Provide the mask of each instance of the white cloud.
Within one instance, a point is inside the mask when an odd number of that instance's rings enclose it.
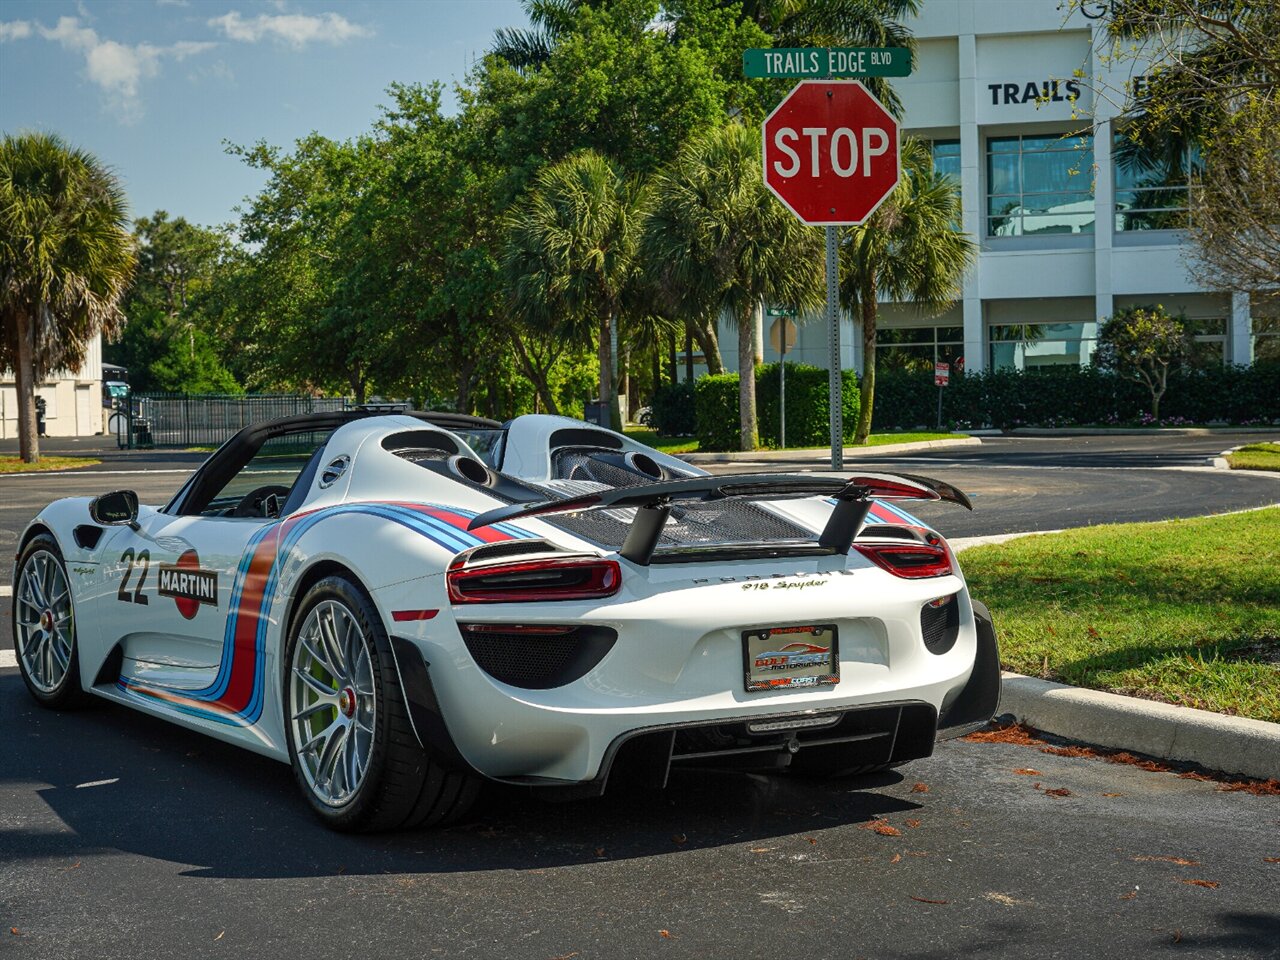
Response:
[[[298,50],[311,43],[322,42],[337,45],[352,39],[373,35],[371,30],[348,20],[340,14],[329,12],[315,15],[282,13],[277,15],[261,14],[252,18],[245,18],[236,10],[208,20],[208,25],[220,31],[231,40],[253,43],[269,38]]]
[[[190,6],[190,0],[156,0],[156,4],[159,6],[167,6],[186,7]]]
[[[162,62],[166,59],[180,61],[215,47],[216,43],[186,41],[164,46],[142,43],[129,45],[102,38],[92,28],[83,26],[78,18],[64,16],[51,28],[37,24],[36,29],[44,39],[59,42],[64,48],[84,55],[87,77],[102,89],[108,101],[125,122],[134,122],[141,117],[140,84],[159,75]]]
[[[18,21],[0,22],[0,42],[11,40],[23,39],[30,36],[32,31],[31,25],[28,21],[16,20]]]

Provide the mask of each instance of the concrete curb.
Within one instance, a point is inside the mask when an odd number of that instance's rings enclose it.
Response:
[[[1003,674],[1000,709],[1034,728],[1089,744],[1141,753],[1163,759],[1197,763],[1205,768],[1261,779],[1280,779],[1280,724],[1230,716],[1126,696],[1083,689],[1007,672]]]
[[[818,448],[799,450],[761,450],[745,452],[719,452],[676,454],[679,458],[691,463],[759,462],[783,461],[823,463],[829,462],[830,454],[829,450]],[[886,454],[902,453],[930,449],[974,446],[982,444],[981,438],[971,437],[887,444],[868,447],[845,447],[843,456],[847,459],[874,459]]]
[[[1226,458],[1231,454],[1245,446],[1248,446],[1252,444],[1241,444],[1223,451],[1216,457],[1212,461],[1212,465],[1215,469],[1226,470],[1233,470]],[[1247,469],[1243,468],[1239,472],[1247,474],[1260,474],[1266,476],[1273,476],[1280,477],[1280,472],[1274,471]]]

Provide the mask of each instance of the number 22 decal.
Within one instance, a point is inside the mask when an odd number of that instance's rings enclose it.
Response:
[[[119,600],[145,605],[149,604],[149,599],[143,592],[143,587],[149,570],[150,558],[149,550],[144,549],[135,553],[134,548],[127,548],[120,557],[120,563],[128,563],[128,568],[118,589],[117,596]],[[140,575],[132,594],[129,593],[128,585],[136,563],[141,569]]]

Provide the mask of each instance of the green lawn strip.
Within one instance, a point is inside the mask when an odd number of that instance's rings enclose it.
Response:
[[[1280,443],[1259,443],[1244,446],[1230,454],[1226,458],[1230,467],[1234,469],[1246,469],[1280,471]]]
[[[627,429],[626,435],[639,442],[669,454],[675,454],[697,452],[699,447],[698,439],[691,437],[662,437],[657,435],[655,431],[643,429]],[[867,446],[927,441],[945,439],[967,439],[968,435],[955,433],[917,432],[873,434],[868,439]],[[789,450],[823,450],[829,448],[823,447],[788,447]]]
[[[961,559],[974,597],[987,603],[994,616],[1005,668],[1071,684],[1268,721],[1280,722],[1280,507],[1227,516],[1149,524],[1110,525],[1022,539],[966,551]]]
[[[25,463],[18,457],[0,457],[0,474],[52,471],[57,470],[73,469],[95,465],[101,463],[99,459],[88,457],[43,456],[37,463]]]

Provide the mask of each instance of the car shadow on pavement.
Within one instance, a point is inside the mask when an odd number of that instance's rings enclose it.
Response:
[[[446,829],[367,835],[334,835],[313,818],[286,765],[105,702],[76,713],[54,713],[33,705],[16,674],[0,676],[0,728],[11,732],[0,760],[0,804],[7,812],[0,860],[79,860],[82,856],[116,852],[182,864],[184,875],[224,878],[266,878],[534,869],[682,853],[707,847],[763,842],[873,820],[882,815],[917,810],[921,805],[876,792],[903,779],[896,772],[850,781],[822,782],[789,777],[691,771],[673,775],[666,789],[555,804],[515,788],[491,787],[466,821]]]

